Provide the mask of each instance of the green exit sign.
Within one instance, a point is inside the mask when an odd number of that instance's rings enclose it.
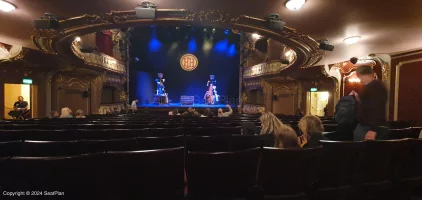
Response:
[[[22,84],[32,84],[33,83],[32,79],[26,78],[24,78],[22,82],[24,83]]]
[[[313,92],[317,92],[318,91],[317,88],[311,88],[310,91]]]

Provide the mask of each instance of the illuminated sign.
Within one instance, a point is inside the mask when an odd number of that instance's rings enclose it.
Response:
[[[33,83],[32,79],[27,78],[23,78],[23,82],[22,80],[23,84],[32,84]]]
[[[193,71],[198,65],[198,61],[197,57],[191,54],[187,54],[183,55],[180,61],[180,64],[183,70],[184,69],[186,71]]]
[[[311,88],[310,91],[313,92],[317,92],[318,91],[317,88]]]

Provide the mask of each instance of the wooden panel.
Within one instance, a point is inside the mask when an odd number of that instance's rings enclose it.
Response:
[[[416,120],[420,126],[422,123],[422,113],[421,111],[422,107],[420,102],[422,102],[422,94],[420,91],[422,87],[422,81],[421,77],[422,73],[422,59],[417,59],[415,60],[411,60],[398,65],[397,72],[396,86],[395,90],[396,94],[395,99],[397,102],[396,107],[395,105],[396,117],[395,115],[396,120]]]

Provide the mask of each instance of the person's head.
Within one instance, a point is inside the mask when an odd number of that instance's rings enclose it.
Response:
[[[177,115],[179,111],[178,112],[178,108],[174,108],[172,112],[174,114],[172,115]]]
[[[261,122],[261,135],[264,134],[273,133],[282,126],[283,126],[283,124],[273,113],[266,111],[264,112],[263,112],[260,118],[259,118]]]
[[[194,111],[193,114],[193,116],[197,117],[200,116],[199,112],[198,111]]]
[[[211,111],[210,108],[206,108],[204,111],[203,115],[208,117],[209,116]]]
[[[299,148],[299,141],[296,133],[291,127],[284,125],[282,125],[279,129],[275,130],[274,135],[274,147],[279,148]]]
[[[24,100],[23,96],[18,96],[18,101],[22,102]]]
[[[240,105],[237,106],[238,112],[240,115],[242,112],[242,106]]]
[[[371,66],[365,65],[363,65],[356,69],[356,74],[357,76],[360,80],[362,84],[366,85],[373,81],[375,79],[374,72]]]
[[[242,122],[241,129],[241,134],[244,135],[255,135],[255,134],[257,131],[257,129],[254,123],[250,122],[244,122],[243,124]]]
[[[75,114],[77,117],[81,117],[84,116],[84,112],[81,110],[77,110]]]
[[[138,102],[139,102],[139,99],[137,98],[133,101]]]
[[[61,116],[66,116],[71,115],[72,112],[70,108],[66,107],[65,107],[63,108],[62,108],[61,112]]]
[[[310,138],[313,134],[321,134],[324,130],[323,125],[321,121],[318,117],[311,115],[306,115],[308,116],[304,116],[299,122],[298,126],[300,130],[303,134],[307,134]]]
[[[196,110],[191,107],[189,107],[188,110],[188,112],[194,112]]]
[[[218,114],[219,116],[223,114],[223,111],[220,107],[218,110]]]
[[[163,77],[163,73],[158,73],[158,76],[161,80]]]
[[[50,116],[53,117],[59,117],[60,115],[58,111],[54,110],[50,112]]]

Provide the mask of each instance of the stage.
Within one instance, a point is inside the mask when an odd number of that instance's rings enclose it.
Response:
[[[169,109],[169,111],[175,108],[186,108],[186,109],[190,107],[195,108],[203,108],[201,109],[209,108],[211,109],[226,108],[226,105],[224,104],[216,104],[212,105],[202,104],[184,105],[182,105],[179,103],[171,103],[167,104],[138,104],[138,108],[150,108]],[[236,108],[236,104],[233,108],[233,104],[231,109]]]

